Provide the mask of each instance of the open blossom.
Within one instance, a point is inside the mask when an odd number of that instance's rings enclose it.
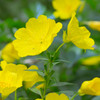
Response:
[[[97,77],[89,81],[84,81],[81,86],[79,90],[79,95],[82,96],[86,94],[89,95],[93,95],[97,96],[100,95],[100,78]]]
[[[16,40],[13,41],[14,46],[15,48],[18,52],[18,54],[20,57],[31,56],[37,55],[48,49],[49,45],[50,46],[54,39],[54,37],[56,37],[58,32],[59,32],[62,27],[62,25],[59,21],[57,24],[54,20],[48,18],[47,20],[47,17],[45,15],[41,15],[37,18],[39,19],[34,18],[30,18],[28,22],[26,24],[26,28],[20,28],[20,29],[16,31],[15,36]]]
[[[15,60],[20,58],[18,55],[18,53],[15,49],[12,43],[13,42],[9,43],[2,49],[1,54],[2,59],[8,62],[14,62]]]
[[[93,57],[89,57],[83,60],[82,59],[82,64],[87,65],[96,65],[100,63],[100,56],[91,56]]]
[[[10,83],[9,82],[12,82],[13,84],[12,80],[13,82],[12,76],[14,78],[15,77],[16,80],[13,81],[16,82],[16,85],[15,83],[16,87],[17,85],[16,86],[18,80],[18,82],[20,82],[21,85],[22,83],[24,80],[27,84],[28,81],[28,85],[27,88],[31,87],[35,84],[40,81],[44,81],[44,79],[35,71],[27,71],[25,70],[32,69],[38,69],[38,67],[34,65],[33,65],[28,68],[24,65],[20,64],[17,65],[10,63],[8,65],[6,61],[1,61],[1,65],[2,71],[1,72],[6,74],[4,76],[2,73],[0,77],[3,77],[0,79],[1,83],[4,78],[5,80],[4,81],[6,80],[6,83],[8,81],[9,85]],[[43,84],[39,84],[41,85],[37,86],[37,88],[42,88],[43,86]],[[10,92],[9,93],[8,95],[16,90],[18,87],[15,88],[14,89],[14,90]],[[10,76],[6,76],[10,73],[11,73],[11,78]],[[7,91],[6,88],[3,88],[6,90],[2,90],[4,91]],[[0,94],[1,92],[4,96],[5,95],[7,94],[3,94],[1,90]],[[22,85],[19,86],[19,87],[22,86]],[[13,76],[14,74],[15,76]],[[6,79],[7,78],[7,80]]]
[[[81,2],[80,0],[53,0],[52,3],[55,10],[54,15],[56,18],[60,17],[62,19],[67,19],[71,17],[73,12],[75,12],[78,8],[80,6]]]
[[[18,76],[18,74],[11,72],[3,70],[4,71],[0,71],[0,92],[2,96],[2,98],[6,98],[7,96],[13,92],[18,88],[22,86],[22,77]]]
[[[24,75],[27,77],[24,77],[24,82],[25,80],[24,85],[26,89],[31,87],[38,82],[43,82],[44,81],[44,78],[41,76],[35,71],[25,71]],[[38,70],[38,67],[34,65],[33,65],[29,67],[28,70],[33,69],[34,70]],[[35,88],[39,89],[44,87],[44,84],[43,83],[39,85]]]
[[[87,27],[81,26],[83,27],[79,27],[79,23],[76,17],[75,18],[75,13],[73,13],[72,17],[68,25],[67,31],[67,35],[66,36],[66,31],[63,32],[63,40],[66,44],[66,42],[71,42],[77,46],[78,47],[82,49],[92,49],[93,50],[94,49],[93,44],[94,46],[94,41],[91,37],[90,39],[90,35],[91,33],[85,28]]]
[[[95,30],[100,31],[100,21],[88,21],[84,23],[89,26],[91,28]]]
[[[27,68],[25,65],[19,64],[17,65],[12,63],[8,63],[5,61],[1,61],[1,66],[2,70],[7,71],[9,71],[15,73],[19,76],[22,77],[22,80],[24,75],[24,70],[28,69]]]
[[[68,96],[64,95],[66,94],[62,94],[58,95],[57,93],[51,93],[47,94],[47,95],[45,99],[46,100],[69,100]],[[42,99],[35,99],[38,100],[44,100]]]

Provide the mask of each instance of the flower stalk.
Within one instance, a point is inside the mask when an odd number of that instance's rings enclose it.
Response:
[[[17,89],[15,92],[15,100],[17,100]]]
[[[76,99],[75,98],[78,94],[78,92],[76,93],[75,94],[71,99],[72,100]]]
[[[41,94],[42,99],[45,100],[45,98],[46,92],[49,86],[50,78],[52,76],[51,72],[53,71],[53,63],[55,59],[56,54],[59,50],[64,44],[63,42],[57,49],[54,53],[52,57],[51,55],[49,59],[48,57],[49,60],[47,70],[44,71],[46,71],[45,74],[46,79],[45,77],[45,81],[44,85],[45,83],[44,87],[43,94]]]

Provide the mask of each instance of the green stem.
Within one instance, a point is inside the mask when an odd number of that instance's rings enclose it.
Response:
[[[57,49],[54,53],[54,57],[56,54],[59,50],[65,43],[63,42]]]
[[[50,79],[50,73],[52,69],[52,65],[54,64],[52,64],[54,60],[56,54],[59,50],[64,44],[63,42],[57,49],[54,53],[53,58],[54,56],[53,60],[51,57],[49,60],[49,64],[47,72],[46,71],[47,80],[45,80],[45,85],[42,97],[43,100],[45,100],[45,95],[48,88],[48,86]]]
[[[45,100],[46,89],[47,87],[46,81],[45,80],[45,85],[43,93],[42,99]]]
[[[47,72],[46,71],[47,80],[45,80],[45,84],[44,91],[42,98],[44,100],[45,100],[45,95],[48,88],[48,86],[50,78],[49,76],[50,70],[52,63],[50,60],[49,65]]]
[[[15,92],[15,100],[17,100],[17,89]]]
[[[71,100],[75,100],[73,99],[78,95],[78,91],[71,99]]]

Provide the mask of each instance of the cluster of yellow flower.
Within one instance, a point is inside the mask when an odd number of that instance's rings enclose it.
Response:
[[[80,12],[82,12],[84,8],[85,4],[85,0],[63,0],[63,3],[62,0],[53,0],[52,4],[55,10],[54,12],[54,16],[57,18],[60,17],[58,18],[65,19],[69,19],[72,15],[72,13],[77,11],[78,10]],[[87,25],[91,28],[95,30],[100,31],[100,21],[85,21],[87,22],[83,22],[83,24]]]
[[[16,31],[15,36],[16,39],[12,42],[6,45],[4,49],[2,50],[1,55],[1,57],[6,61],[1,61],[1,66],[2,70],[0,72],[0,93],[1,93],[3,98],[6,98],[7,96],[18,88],[22,86],[22,82],[24,82],[24,86],[27,88],[29,88],[33,86],[36,83],[40,81],[45,81],[43,77],[39,75],[36,71],[27,71],[30,69],[34,69],[38,70],[38,67],[34,65],[33,65],[28,68],[24,65],[21,64],[17,65],[10,63],[13,62],[17,59],[20,59],[20,57],[33,56],[38,55],[49,48],[54,39],[57,35],[57,33],[61,30],[62,26],[62,23],[58,22],[57,24],[54,20],[48,18],[44,15],[41,15],[37,18],[39,19],[34,18],[30,18],[28,22],[27,21],[26,26],[25,28],[21,28]],[[76,13],[75,12],[81,3],[80,0],[63,0],[63,2],[62,4],[62,0],[53,0],[53,5],[56,10],[54,13],[55,16],[63,19],[67,19],[71,17],[71,19],[68,25],[67,31],[67,35],[65,30],[63,33],[63,42],[66,43],[71,42],[81,49],[89,49],[93,50],[94,49],[93,44],[94,46],[94,41],[91,37],[90,39],[90,33],[87,29],[87,28],[83,26],[81,27],[80,28],[79,23],[76,17],[75,18]],[[93,80],[84,82],[79,90],[79,94],[82,95],[86,94],[93,95],[100,95],[100,78],[94,78]],[[64,94],[59,95],[56,93],[50,93],[46,96],[46,100],[69,100],[69,98]],[[97,28],[93,27],[94,24],[90,22],[88,23],[92,28],[96,29]],[[42,85],[37,86],[38,89],[42,87],[43,89],[44,85],[45,84],[40,84]],[[35,99],[38,100],[44,100],[42,99]],[[8,65],[7,62],[10,62]],[[72,6],[73,4],[73,8]]]
[[[43,15],[41,15],[37,18],[39,19],[31,18],[26,24],[26,28],[21,28],[18,30],[17,30],[15,34],[16,40],[13,41],[13,43],[9,43],[2,51],[2,58],[7,61],[9,62],[13,62],[14,60],[20,58],[18,57],[32,56],[37,55],[44,51],[48,49],[48,48],[51,44],[53,41],[54,37],[56,37],[58,32],[59,32],[62,27],[62,24],[60,22],[56,23],[55,21],[51,19],[47,19],[47,17]],[[64,43],[68,42],[72,42],[73,43],[78,47],[82,49],[94,49],[93,44],[94,46],[94,41],[91,37],[90,39],[90,32],[85,28],[87,27],[79,27],[79,23],[76,17],[75,16],[75,12],[74,12],[70,21],[68,25],[68,29],[67,34],[66,36],[66,31],[63,32],[63,41]],[[13,52],[13,56],[12,54]]]
[[[29,88],[31,87],[36,83],[40,81],[44,81],[43,77],[40,76],[36,71],[32,72],[33,71],[27,71],[30,69],[34,69],[38,70],[38,67],[34,65],[30,66],[27,70],[27,67],[26,66],[21,64],[17,65],[10,63],[8,65],[6,61],[1,61],[1,66],[2,70],[0,72],[0,93],[1,93],[3,98],[6,98],[9,94],[13,92],[18,88],[22,86],[22,83],[24,80],[25,88]],[[38,89],[44,86],[43,85],[42,83],[41,85],[37,86]]]

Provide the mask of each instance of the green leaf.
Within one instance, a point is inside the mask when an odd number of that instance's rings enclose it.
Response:
[[[41,60],[48,61],[48,59],[46,58],[38,58],[35,60]]]
[[[61,62],[55,62],[54,61],[53,66],[59,64]]]
[[[44,75],[43,71],[34,69],[29,69],[24,71],[36,71],[40,76],[44,76]]]
[[[38,86],[43,83],[44,83],[44,81],[40,81],[38,82],[34,85],[33,86],[32,88],[34,88]]]
[[[67,63],[72,63],[70,61],[64,60],[57,60],[55,61]]]
[[[75,85],[73,83],[65,82],[59,82],[52,85],[53,86],[60,86],[71,85]]]
[[[58,93],[63,93],[67,95],[68,97],[72,97],[74,95],[74,91],[66,90],[68,91],[61,91]]]
[[[30,88],[29,90],[39,95],[41,95],[41,93],[39,89],[35,88]]]

